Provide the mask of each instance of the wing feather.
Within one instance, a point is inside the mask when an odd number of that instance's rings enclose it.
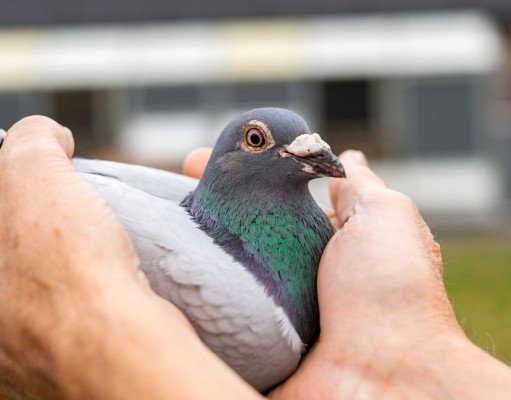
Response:
[[[151,195],[176,202],[181,202],[187,194],[194,190],[198,182],[196,179],[191,178],[170,172],[143,166],[127,164],[110,161],[75,158],[72,161],[75,168],[80,172],[88,174],[93,174],[111,178],[119,181],[129,186],[140,190]]]
[[[128,232],[140,258],[142,267],[155,291],[181,309],[196,328],[203,341],[219,356],[257,389],[263,390],[283,380],[295,370],[301,357],[301,342],[287,316],[246,269],[214,243],[212,239],[199,229],[184,208],[180,207],[168,188],[164,190],[157,189],[155,183],[139,185],[143,177],[136,178],[137,188],[127,183],[133,181],[119,173],[115,177],[107,176],[105,167],[97,174],[99,164],[93,163],[95,172],[83,174],[109,202]],[[152,188],[152,194],[143,190],[148,187]]]

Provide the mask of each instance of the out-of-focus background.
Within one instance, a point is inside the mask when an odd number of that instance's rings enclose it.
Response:
[[[224,124],[240,111],[263,106],[278,106],[296,110],[337,152],[349,148],[362,149],[390,186],[406,193],[415,200],[443,247],[446,285],[459,319],[470,337],[483,348],[511,364],[511,2],[507,0],[288,0],[194,1],[0,0],[0,127],[6,128],[25,115],[38,113],[51,116],[74,131],[78,155],[141,163],[176,170],[187,152],[198,146],[212,145]],[[327,201],[324,181],[311,185],[318,200]]]

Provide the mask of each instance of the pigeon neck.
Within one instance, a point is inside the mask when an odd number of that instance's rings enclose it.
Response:
[[[261,187],[242,185],[219,185],[201,181],[196,189],[183,201],[183,205],[198,224],[220,246],[235,259],[245,266],[284,310],[293,323],[303,342],[310,345],[317,335],[317,320],[318,316],[316,286],[317,268],[323,250],[334,231],[328,219],[314,201],[305,182],[301,185],[296,182],[285,188],[274,188],[270,191]]]

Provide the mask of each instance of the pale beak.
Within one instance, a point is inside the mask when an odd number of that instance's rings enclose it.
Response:
[[[344,168],[327,143],[323,141],[317,132],[312,134],[304,134],[297,137],[291,144],[284,146],[280,153],[281,157],[291,157],[296,161],[305,165],[303,171],[314,174],[319,177],[334,177],[345,178],[346,176]]]

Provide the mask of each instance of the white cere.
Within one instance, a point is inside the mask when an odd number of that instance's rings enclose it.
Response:
[[[314,155],[319,153],[325,149],[330,149],[330,146],[326,142],[322,140],[319,134],[315,133],[311,134],[303,134],[297,137],[291,144],[287,146],[286,151],[300,157],[304,157]]]

